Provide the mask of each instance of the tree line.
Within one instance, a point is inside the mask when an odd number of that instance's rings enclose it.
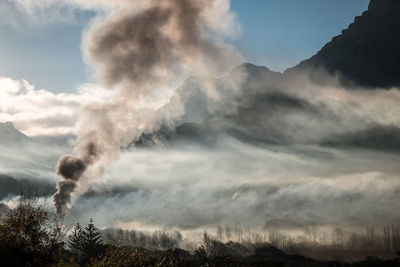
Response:
[[[294,236],[275,230],[254,231],[249,228],[243,228],[238,225],[219,225],[214,236],[204,232],[202,240],[194,240],[192,245],[177,231],[170,232],[162,231],[148,232],[133,230],[126,230],[111,228],[99,230],[91,219],[84,228],[78,222],[71,231],[65,230],[58,220],[33,198],[22,197],[19,204],[14,209],[4,209],[0,213],[0,248],[1,266],[53,266],[66,267],[87,266],[92,267],[115,266],[199,266],[203,264],[214,266],[261,266],[267,262],[273,267],[272,261],[280,266],[284,263],[291,262],[302,263],[295,266],[303,266],[316,260],[297,255],[311,247],[321,249],[317,252],[321,254],[331,249],[344,253],[348,251],[367,251],[366,256],[373,256],[375,251],[388,251],[395,258],[394,252],[400,250],[400,226],[396,224],[386,226],[379,232],[372,226],[367,226],[364,234],[353,233],[337,227],[328,231],[312,226],[305,229],[302,235]],[[400,264],[400,257],[389,261],[375,260],[374,267],[385,263],[394,264]],[[332,266],[324,262],[317,262],[323,266]],[[181,249],[182,245],[186,245],[186,250]]]
[[[363,250],[367,251],[378,250],[393,252],[400,251],[400,224],[391,224],[383,227],[380,231],[375,227],[371,225],[367,225],[364,233],[358,233],[346,230],[339,227],[332,227],[329,229],[323,229],[319,228],[315,225],[304,227],[301,234],[289,234],[277,229],[269,229],[266,227],[259,231],[255,231],[250,228],[243,228],[236,224],[233,225],[228,224],[224,225],[218,225],[216,229],[216,239],[222,241],[227,241],[231,240],[246,244],[267,242],[276,247],[282,248],[286,248],[300,244],[311,244],[338,249],[355,250]]]
[[[179,247],[180,243],[183,239],[182,234],[178,231],[174,231],[170,233],[165,231],[158,230],[153,232],[153,233],[135,230],[125,230],[114,228],[108,228],[101,231],[101,234],[106,243],[120,245],[137,247],[141,247],[151,249],[160,249],[164,250],[171,249]]]

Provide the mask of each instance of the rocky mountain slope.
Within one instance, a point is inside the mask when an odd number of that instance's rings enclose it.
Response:
[[[354,21],[347,29],[343,30],[341,35],[335,37],[328,43],[314,56],[302,62],[294,68],[289,69],[286,73],[299,72],[316,69],[324,69],[330,74],[338,74],[342,76],[341,80],[345,85],[350,86],[357,85],[370,88],[377,87],[387,88],[400,86],[400,1],[396,0],[371,0],[368,9],[360,16],[356,17]]]
[[[377,88],[388,89],[394,86],[400,86],[400,0],[371,0],[368,10],[360,16],[340,35],[335,37],[314,56],[281,74],[273,72],[264,67],[247,64],[239,66],[223,77],[214,81],[215,91],[224,97],[216,101],[205,93],[206,81],[204,77],[192,78],[178,89],[175,98],[183,101],[185,113],[183,117],[167,127],[162,127],[158,133],[142,137],[138,144],[171,142],[194,139],[203,143],[214,143],[218,134],[228,134],[238,139],[249,142],[259,142],[277,144],[313,144],[329,146],[352,147],[374,149],[386,151],[400,151],[400,144],[398,136],[399,128],[395,122],[383,125],[381,120],[373,121],[368,114],[359,114],[359,108],[369,110],[368,103],[362,102],[358,104],[350,103],[341,107],[342,103],[335,101],[331,102],[325,97],[335,97],[335,94],[343,94],[340,88],[355,89]],[[356,90],[351,90],[347,95],[356,99],[364,96]],[[337,91],[330,95],[323,90],[337,86]],[[170,110],[177,102],[172,101],[161,110]],[[379,96],[385,94],[382,90],[375,90]],[[315,90],[321,99],[317,100],[315,94],[310,90]],[[332,76],[339,75],[340,79],[336,81]],[[314,84],[310,84],[309,77]],[[347,109],[346,113],[340,110]]]

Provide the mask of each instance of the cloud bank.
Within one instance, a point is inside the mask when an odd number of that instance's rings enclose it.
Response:
[[[111,94],[107,90],[97,85],[90,84],[82,85],[76,94],[61,93],[57,94],[44,89],[36,89],[34,85],[25,80],[16,80],[5,77],[0,77],[0,122],[12,122],[16,128],[31,137],[42,136],[70,136],[76,134],[75,127],[81,105],[88,103],[92,103],[108,97]]]
[[[92,217],[101,225],[112,225],[147,229],[176,229],[188,231],[201,231],[205,229],[214,229],[217,224],[237,224],[243,227],[260,228],[270,225],[272,221],[297,222],[293,227],[299,229],[312,225],[350,227],[363,230],[366,223],[381,226],[391,222],[396,222],[398,217],[398,199],[397,194],[400,185],[396,177],[399,170],[396,163],[399,159],[398,155],[356,150],[340,150],[310,146],[278,146],[266,145],[262,147],[246,144],[226,136],[213,149],[189,144],[178,147],[143,149],[123,153],[119,162],[109,169],[102,179],[92,183],[90,192],[77,199],[69,219]]]

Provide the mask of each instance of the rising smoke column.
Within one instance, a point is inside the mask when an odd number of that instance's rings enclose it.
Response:
[[[160,118],[150,111],[143,111],[143,103],[161,91],[171,89],[174,82],[181,80],[189,75],[210,73],[219,74],[240,62],[241,58],[230,45],[223,42],[223,38],[234,31],[234,16],[229,12],[229,0],[135,0],[131,0],[132,10],[128,10],[125,3],[124,10],[115,11],[105,19],[98,18],[94,20],[89,31],[84,35],[83,49],[87,61],[95,67],[98,80],[101,84],[113,89],[113,96],[104,102],[89,104],[83,107],[82,114],[78,122],[78,139],[75,148],[75,156],[67,155],[59,159],[57,166],[57,173],[61,178],[57,186],[58,191],[54,196],[54,203],[57,214],[62,215],[70,208],[72,197],[82,193],[88,180],[101,176],[105,166],[118,158],[120,148],[138,139],[142,133],[155,131],[159,128]]]

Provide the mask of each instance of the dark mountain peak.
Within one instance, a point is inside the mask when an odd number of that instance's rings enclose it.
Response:
[[[272,71],[268,69],[268,68],[264,66],[260,66],[249,63],[244,63],[240,65],[235,68],[241,68],[246,70],[250,72],[259,71],[272,72]]]
[[[330,74],[340,74],[343,85],[358,85],[371,88],[376,87],[390,88],[391,87],[400,86],[400,0],[371,0],[368,10],[364,12],[361,16],[356,17],[354,21],[347,29],[343,30],[341,35],[335,37],[328,43],[315,55],[309,59],[302,62],[295,67],[286,71],[288,73],[309,70],[325,70]]]
[[[253,87],[262,84],[268,83],[272,83],[276,81],[281,79],[282,73],[272,71],[264,66],[260,66],[249,63],[243,63],[235,68],[222,79],[229,80],[234,80],[238,77],[246,78],[242,81],[248,85],[253,83]],[[251,85],[246,87],[252,87]]]
[[[235,75],[239,72],[244,70],[245,71],[247,72],[249,76],[253,76],[255,75],[259,76],[266,75],[276,75],[281,74],[273,71],[264,66],[260,66],[249,63],[244,63],[234,68],[228,75]]]
[[[371,0],[369,4],[368,10],[372,10],[370,9],[375,10],[391,8],[394,5],[399,4],[399,1],[397,0]]]

